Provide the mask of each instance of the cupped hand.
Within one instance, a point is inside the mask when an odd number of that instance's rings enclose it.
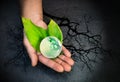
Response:
[[[38,62],[40,62],[50,68],[58,72],[62,72],[66,71],[67,72],[71,71],[71,69],[74,64],[74,62],[71,57],[71,53],[63,46],[62,47],[63,54],[62,54],[56,58],[54,59],[50,59],[45,57],[40,53],[36,52],[36,50],[32,47],[27,38],[25,35],[24,33],[24,35],[23,42],[27,50],[29,57],[30,57],[32,66],[36,66]],[[44,29],[47,29],[47,26],[44,21],[40,20],[36,21],[31,21],[38,26],[44,27]]]

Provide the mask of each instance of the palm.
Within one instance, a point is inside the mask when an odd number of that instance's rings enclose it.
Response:
[[[40,53],[36,52],[35,50],[30,44],[28,40],[24,34],[24,39],[23,39],[25,47],[26,47],[27,51],[32,63],[32,66],[36,66],[38,61],[49,67],[58,72],[69,71],[71,70],[71,66],[75,63],[74,62],[71,58],[71,55],[69,51],[63,46],[62,45],[62,50],[64,54],[63,56],[63,54],[58,57],[57,58],[53,60],[45,57]],[[40,21],[35,23],[35,24],[39,26],[41,26],[47,28],[46,24],[42,21],[41,23]]]

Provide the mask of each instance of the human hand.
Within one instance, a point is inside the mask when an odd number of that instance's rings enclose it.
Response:
[[[23,41],[26,48],[29,56],[31,60],[32,66],[36,66],[38,62],[38,61],[42,63],[48,67],[58,72],[62,72],[66,71],[67,72],[71,71],[71,67],[73,66],[74,62],[71,57],[71,55],[69,51],[63,46],[62,47],[63,54],[62,54],[56,58],[54,59],[50,59],[45,57],[40,53],[36,52],[36,50],[32,47],[27,38],[24,33],[24,37]],[[43,29],[47,29],[47,25],[45,24],[43,20],[39,20],[35,21],[33,20],[32,22],[38,26],[43,27],[45,28]]]

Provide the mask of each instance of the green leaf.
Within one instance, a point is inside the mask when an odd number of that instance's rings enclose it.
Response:
[[[63,40],[63,35],[61,30],[57,23],[51,19],[50,23],[48,25],[48,32],[49,36],[54,36],[58,38],[61,42],[62,44]]]
[[[24,28],[24,32],[26,35],[26,36],[28,39],[30,43],[34,48],[36,50],[39,52],[40,52],[39,46],[42,39],[46,37],[47,35],[48,37],[47,31],[48,30],[46,30],[41,27],[39,27],[32,23],[31,20],[27,19],[23,17],[22,16],[22,20]]]

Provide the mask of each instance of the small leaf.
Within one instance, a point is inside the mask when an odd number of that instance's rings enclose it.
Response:
[[[51,19],[50,23],[48,25],[48,32],[49,36],[54,36],[58,38],[61,42],[62,44],[63,38],[62,31],[61,30],[57,23]]]
[[[23,25],[24,27],[24,31],[30,43],[34,48],[36,51],[40,52],[39,46],[42,39],[46,37],[47,35],[48,37],[47,33],[47,30],[46,30],[41,27],[39,27],[32,23],[31,20],[27,19],[23,17],[22,18]]]

